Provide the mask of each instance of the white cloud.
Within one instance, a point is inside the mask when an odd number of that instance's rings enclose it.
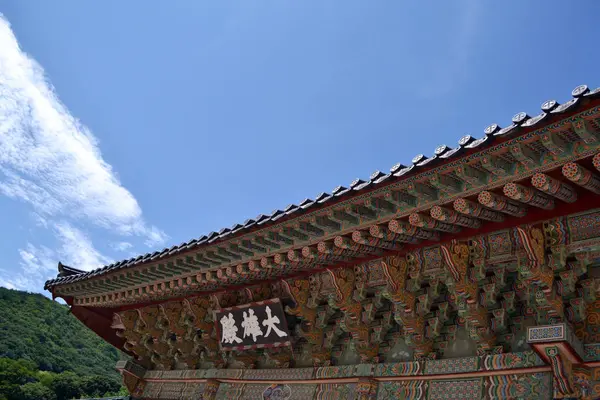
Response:
[[[31,204],[36,212],[45,217],[73,217],[122,234],[140,236],[153,245],[163,242],[167,236],[156,227],[148,225],[142,217],[142,211],[133,195],[122,186],[109,164],[103,160],[96,139],[89,130],[75,119],[57,97],[51,85],[45,78],[43,69],[22,51],[7,21],[0,16],[0,120],[0,191],[7,196],[20,199]]]
[[[21,270],[8,277],[8,271],[1,270],[0,286],[16,289],[35,291],[39,291],[45,280],[56,275],[57,260],[61,260],[64,264],[85,270],[95,269],[113,261],[96,250],[88,236],[82,231],[65,221],[61,221],[52,225],[52,229],[59,242],[55,250],[43,245],[37,246],[29,242],[24,248],[19,249]]]
[[[113,261],[96,250],[88,236],[80,230],[65,222],[56,223],[54,227],[57,236],[61,243],[58,254],[65,264],[70,265],[79,269],[88,270],[100,267],[104,265],[109,264]]]
[[[116,243],[111,243],[111,248],[115,249],[114,250],[123,252],[127,250],[132,248],[133,246],[131,243],[127,242],[118,242]]]
[[[23,272],[10,281],[0,279],[0,285],[22,288],[29,286],[47,272],[51,264],[54,271],[58,259],[79,269],[92,269],[107,263],[111,260],[96,250],[88,236],[74,225],[91,224],[108,232],[139,239],[151,247],[162,245],[168,237],[164,232],[144,220],[140,206],[132,194],[120,182],[112,168],[102,157],[97,140],[87,128],[79,123],[59,100],[40,65],[21,50],[8,22],[0,15],[0,194],[31,204],[35,226],[50,229],[60,243],[60,248],[53,250],[48,247],[30,244],[19,250]]]

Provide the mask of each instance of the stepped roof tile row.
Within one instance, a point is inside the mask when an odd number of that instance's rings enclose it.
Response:
[[[297,204],[291,204],[282,210],[276,210],[268,215],[261,214],[256,217],[220,230],[162,250],[121,261],[87,272],[59,264],[59,273],[57,278],[47,281],[45,285],[46,289],[59,284],[64,284],[99,276],[114,270],[132,267],[143,263],[155,261],[222,240],[228,239],[256,228],[275,223],[283,217],[295,217],[314,210],[333,199],[339,198],[346,195],[351,196],[370,190],[379,185],[390,180],[413,175],[426,167],[430,168],[449,159],[458,157],[467,150],[478,148],[484,149],[499,138],[509,137],[518,133],[520,129],[535,127],[552,115],[575,111],[582,98],[600,98],[600,88],[591,90],[585,85],[581,85],[572,90],[570,101],[561,104],[554,100],[545,101],[541,106],[541,113],[532,117],[525,112],[516,113],[512,118],[510,125],[502,128],[497,124],[492,124],[485,128],[483,137],[477,139],[467,134],[458,141],[458,147],[452,148],[446,145],[441,145],[436,148],[433,155],[429,156],[422,154],[415,156],[409,165],[398,163],[391,168],[389,173],[374,171],[368,180],[356,179],[348,187],[338,186],[329,193],[322,192],[313,199],[307,198]]]

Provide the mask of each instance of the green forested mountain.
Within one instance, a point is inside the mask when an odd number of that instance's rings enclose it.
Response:
[[[69,313],[68,307],[52,301],[42,295],[0,288],[0,400],[34,398],[53,400],[76,398],[80,396],[103,395],[107,392],[117,392],[120,386],[120,378],[114,367],[119,357],[119,352],[100,338]]]

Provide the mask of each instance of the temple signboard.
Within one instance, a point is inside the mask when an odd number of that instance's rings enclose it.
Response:
[[[276,298],[228,308],[214,310],[214,319],[221,349],[225,351],[286,346],[291,345],[287,321],[280,299]]]

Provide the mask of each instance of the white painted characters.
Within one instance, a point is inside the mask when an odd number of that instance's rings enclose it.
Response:
[[[268,318],[263,321],[262,325],[268,328],[266,332],[265,337],[268,337],[272,329],[277,335],[279,336],[277,337],[282,337],[287,336],[287,333],[279,329],[275,324],[279,324],[280,322],[279,318],[276,316],[272,316],[270,307],[268,305],[265,310]]]
[[[243,336],[244,338],[251,335],[254,342],[256,342],[257,335],[262,337],[263,333],[258,322],[258,317],[254,314],[254,310],[250,308],[247,314],[244,310],[243,315],[244,321],[240,324],[244,328],[244,332]]]
[[[222,326],[222,342],[229,344],[231,344],[235,341],[237,343],[242,343],[242,341],[237,335],[238,328],[231,312],[227,316],[223,316],[220,321]]]

